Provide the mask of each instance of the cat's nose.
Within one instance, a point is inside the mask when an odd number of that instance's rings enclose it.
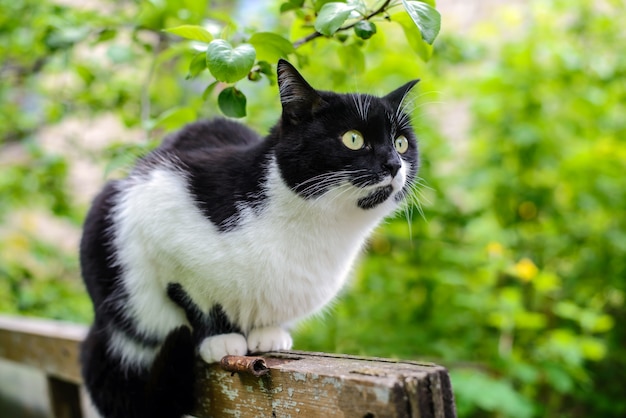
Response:
[[[395,157],[396,158],[391,158],[386,162],[382,164],[382,168],[386,171],[387,171],[391,174],[392,178],[396,176],[397,173],[401,167],[401,162],[399,158]]]

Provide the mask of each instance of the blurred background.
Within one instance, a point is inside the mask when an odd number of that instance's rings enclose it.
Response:
[[[298,326],[294,348],[432,361],[450,369],[460,417],[626,417],[626,328],[626,151],[626,4],[624,0],[514,1],[462,0],[441,2],[442,28],[429,63],[422,62],[408,45],[399,24],[380,22],[377,34],[365,43],[318,40],[297,49],[302,72],[315,88],[383,94],[416,76],[422,79],[415,94],[414,124],[420,139],[422,166],[414,204],[377,230],[341,299],[324,313]],[[122,176],[137,155],[154,146],[163,135],[194,119],[218,114],[214,92],[202,93],[212,80],[208,72],[185,81],[195,45],[160,31],[181,24],[200,24],[207,15],[206,1],[148,1],[0,0],[0,313],[53,318],[88,324],[92,317],[91,305],[80,279],[77,250],[82,221],[92,198],[107,179]],[[272,30],[294,41],[307,31],[294,24],[293,14],[278,12],[281,1],[211,2],[211,16],[232,39],[257,30]],[[245,122],[264,134],[280,115],[277,88],[264,80],[237,83],[249,102]]]

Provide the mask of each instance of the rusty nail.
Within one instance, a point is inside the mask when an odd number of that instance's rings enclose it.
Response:
[[[264,359],[262,357],[240,356],[227,355],[221,359],[220,364],[223,370],[235,373],[236,372],[241,372],[250,373],[257,377],[267,374],[270,370],[267,366]]]

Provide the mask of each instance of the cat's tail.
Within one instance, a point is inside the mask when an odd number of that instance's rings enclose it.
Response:
[[[107,345],[109,339],[105,330],[93,325],[82,347],[81,356],[83,378],[91,399],[94,405],[103,418],[178,418],[191,413],[194,403],[194,395],[193,386],[195,378],[194,368],[195,364],[195,347],[190,329],[184,326],[174,329],[167,337],[149,370],[123,367],[118,357],[113,357]]]

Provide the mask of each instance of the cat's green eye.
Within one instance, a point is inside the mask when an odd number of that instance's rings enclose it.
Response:
[[[350,130],[343,134],[342,139],[343,144],[348,148],[352,150],[359,150],[365,147],[365,142],[362,134],[355,130]]]
[[[409,144],[408,139],[403,135],[399,135],[394,141],[394,146],[397,152],[401,154],[403,154],[408,150]]]

